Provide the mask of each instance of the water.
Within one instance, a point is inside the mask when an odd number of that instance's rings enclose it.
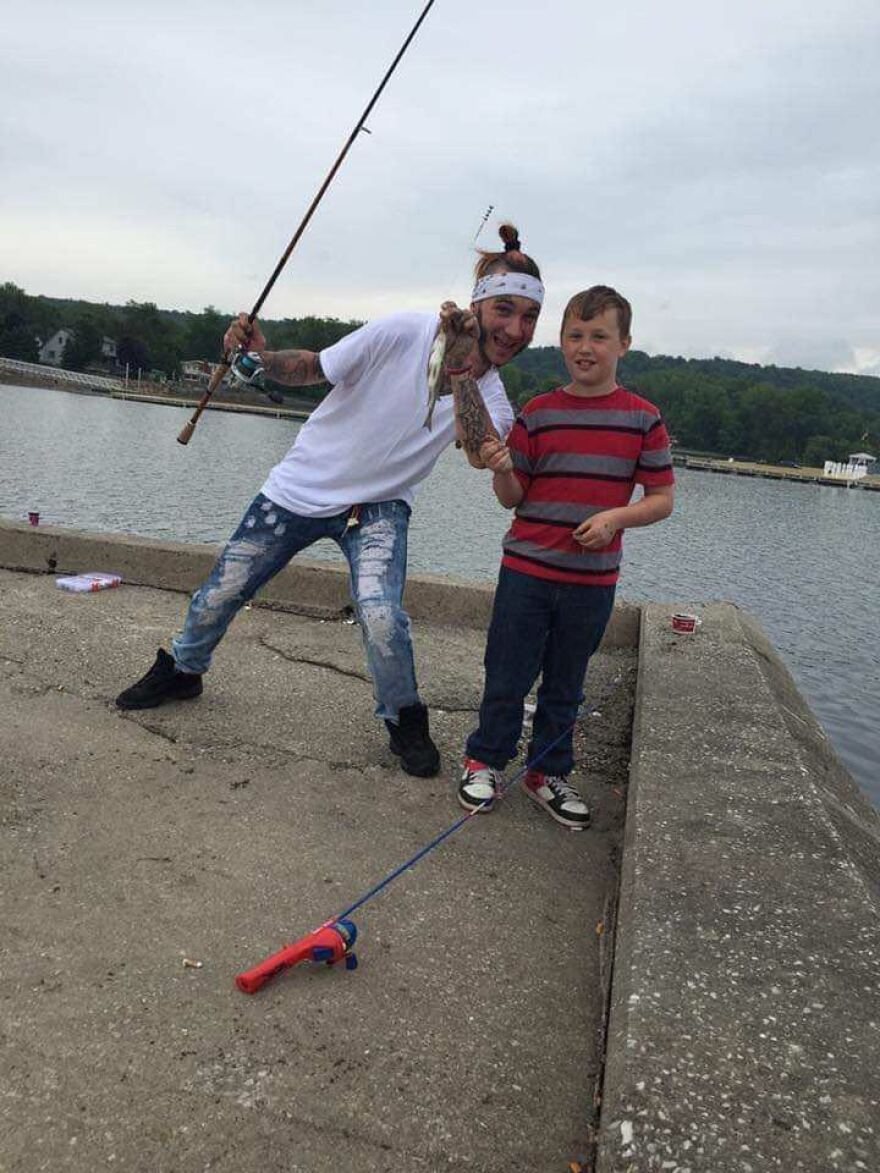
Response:
[[[720,598],[732,600],[759,618],[853,776],[880,807],[880,719],[880,648],[876,634],[880,612],[880,494],[678,470],[677,509],[666,523],[627,533],[620,597],[691,603]],[[59,391],[0,385],[0,516],[24,518],[28,510],[39,510],[42,522],[95,531],[122,532],[174,540],[219,542],[229,535],[269,468],[291,444],[298,426],[290,421],[217,412],[204,414],[188,448],[174,440],[189,410],[81,396]],[[448,573],[471,580],[493,580],[497,572],[500,544],[509,516],[493,499],[485,475],[469,467],[459,452],[448,450],[421,491],[411,524],[409,562],[412,571]],[[318,543],[310,555],[339,559],[333,543]]]

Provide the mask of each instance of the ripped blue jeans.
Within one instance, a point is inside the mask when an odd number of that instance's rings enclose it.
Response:
[[[340,547],[348,560],[351,592],[360,626],[376,702],[376,716],[396,721],[401,708],[420,702],[416,684],[409,618],[401,605],[406,572],[409,506],[401,499],[361,505],[358,525],[347,529],[348,511],[325,518],[298,515],[282,508],[260,493],[256,496],[218,558],[206,582],[193,594],[182,630],[172,639],[171,652],[179,669],[197,674],[207,671],[214,650],[237,612],[300,551],[322,538],[332,538]]]

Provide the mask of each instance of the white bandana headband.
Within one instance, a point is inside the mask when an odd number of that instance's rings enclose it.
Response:
[[[492,297],[513,296],[525,297],[542,305],[544,297],[544,287],[539,279],[525,273],[507,271],[490,274],[479,279],[474,286],[471,301],[476,302]]]

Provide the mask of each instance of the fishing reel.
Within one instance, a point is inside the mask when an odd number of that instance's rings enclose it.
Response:
[[[284,397],[281,393],[274,389],[267,388],[265,384],[265,369],[263,365],[261,355],[256,351],[240,351],[235,355],[230,365],[230,374],[233,380],[241,386],[255,389],[267,395],[271,402],[278,404],[284,403]]]
[[[244,386],[253,387],[261,391],[265,391],[265,370],[263,366],[261,355],[256,351],[244,351],[240,350],[235,355],[230,365],[230,373],[234,380]]]

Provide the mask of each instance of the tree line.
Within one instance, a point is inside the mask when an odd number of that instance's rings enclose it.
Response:
[[[617,367],[621,384],[644,395],[658,406],[676,445],[689,451],[769,462],[784,460],[820,468],[826,459],[842,460],[855,451],[868,451],[876,455],[880,449],[880,378],[745,363],[724,359],[688,359],[662,355],[654,356],[635,350],[628,353]],[[514,361],[518,369],[510,383],[505,371],[505,380],[518,402],[568,381],[558,348],[549,347],[531,348]]]
[[[649,397],[660,409],[677,446],[692,451],[774,462],[782,459],[820,467],[825,459],[843,460],[850,452],[880,450],[880,378],[743,363],[719,358],[689,359],[630,351],[620,363],[619,373],[622,384]],[[74,334],[64,353],[64,366],[82,371],[99,363],[103,337],[115,340],[118,365],[176,376],[184,359],[218,360],[228,315],[209,305],[200,313],[159,309],[154,303],[129,301],[124,307],[29,295],[11,283],[0,285],[0,355],[38,362],[37,337],[44,341],[62,326]],[[532,347],[503,369],[502,376],[510,399],[519,406],[539,392],[564,384],[568,378],[557,347]],[[321,350],[362,324],[358,321],[313,317],[260,321],[269,346],[274,349],[297,348]],[[327,388],[297,388],[297,396],[320,400]]]
[[[223,334],[231,316],[209,305],[201,313],[161,310],[154,303],[130,301],[123,306],[29,295],[10,282],[0,286],[0,355],[30,362],[38,362],[38,339],[44,342],[62,327],[72,332],[72,338],[63,351],[63,367],[82,371],[102,364],[102,341],[107,336],[115,342],[117,366],[135,371],[158,372],[172,378],[179,374],[182,361],[196,358],[215,363],[220,356]],[[292,347],[314,349],[325,348],[358,326],[361,322],[311,317],[261,322],[270,347],[277,349]]]

